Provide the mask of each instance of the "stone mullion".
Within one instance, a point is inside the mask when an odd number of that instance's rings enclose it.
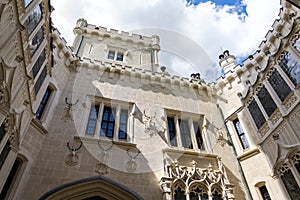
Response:
[[[289,168],[291,171],[299,187],[300,187],[300,178],[298,172],[295,168],[293,163],[289,161],[288,160],[288,164],[287,162]]]
[[[115,122],[114,126],[114,130],[113,141],[118,141],[119,128],[120,116],[121,111],[121,107],[119,104],[116,108]]]
[[[295,89],[294,91],[295,86],[288,76],[287,75],[279,65],[280,64],[276,64],[275,67],[282,77],[289,87],[290,87],[291,91],[293,91],[294,93]]]
[[[201,133],[204,141],[203,141],[205,144],[205,150],[209,152],[213,151],[212,150],[212,147],[210,141],[208,137],[208,131],[207,133],[208,125],[208,124],[205,118],[206,117],[202,117],[205,119],[203,121]]]
[[[264,83],[265,87],[274,101],[281,113],[283,114],[287,111],[286,110],[283,105],[281,101],[275,91],[271,85],[267,80],[263,80],[263,85]]]
[[[130,113],[129,114],[129,118],[127,122],[128,124],[128,129],[127,127],[128,133],[127,142],[134,143],[134,119],[136,114],[135,111],[135,105],[133,105]]]
[[[178,147],[182,147],[182,143],[180,129],[179,120],[177,115],[175,116],[174,117],[175,127],[176,133],[177,145]]]
[[[269,121],[269,117],[266,112],[258,97],[255,95],[254,98],[257,104],[263,115],[265,119],[268,124],[269,127],[271,127],[271,122]]]
[[[190,132],[191,139],[192,141],[193,148],[194,150],[198,150],[201,148],[199,148],[197,143],[196,136],[193,124],[193,122],[192,118],[189,118],[188,121]]]
[[[99,136],[100,138],[101,134],[101,125],[103,114],[104,107],[104,103],[102,101],[99,107],[99,112],[98,114],[96,127],[94,137],[98,137]]]

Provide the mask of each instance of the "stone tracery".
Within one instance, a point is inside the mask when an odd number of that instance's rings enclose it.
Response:
[[[201,199],[206,199],[210,200],[214,197],[218,198],[219,197],[225,199],[235,199],[233,193],[233,189],[234,185],[230,183],[227,177],[225,169],[219,157],[218,160],[218,169],[214,170],[212,165],[210,163],[206,169],[198,168],[196,163],[193,159],[192,163],[192,167],[180,166],[178,160],[167,166],[167,176],[162,178],[160,184],[165,194],[168,192],[169,196],[165,195],[165,199],[177,199],[181,198],[192,199],[201,197]]]

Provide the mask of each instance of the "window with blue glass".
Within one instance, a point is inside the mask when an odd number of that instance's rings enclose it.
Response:
[[[285,73],[293,83],[295,85],[299,84],[300,82],[300,65],[296,60],[290,53],[286,53],[286,54],[281,60],[279,64],[279,65]]]
[[[249,147],[249,145],[247,139],[244,132],[242,128],[239,120],[237,119],[236,119],[232,121],[234,122],[233,123],[238,134],[239,139],[241,144],[244,150],[245,149]]]
[[[121,110],[120,116],[119,129],[119,136],[118,134],[119,139],[126,139],[127,137],[127,124],[128,114],[128,110],[122,109]]]
[[[93,135],[95,132],[97,121],[99,110],[99,105],[92,105],[90,111],[90,112],[87,128],[86,130],[86,134],[91,135]]]
[[[24,0],[24,6],[26,7],[34,0]]]
[[[269,117],[272,115],[277,108],[277,106],[269,93],[265,87],[264,85],[258,93],[258,95],[257,95],[261,103],[264,108],[264,109]]]
[[[27,31],[29,37],[31,34],[37,26],[41,20],[42,18],[42,9],[40,5],[36,6],[27,19]]]
[[[44,94],[41,102],[38,108],[36,113],[36,117],[37,119],[41,119],[41,118],[48,103],[52,92],[53,91],[49,86],[46,90],[45,94]]]
[[[189,128],[188,121],[186,120],[179,120],[179,122],[181,137],[182,145],[184,148],[188,148],[192,149],[193,147],[192,143],[190,130]]]
[[[256,101],[254,100],[248,105],[248,109],[257,128],[260,129],[262,126],[266,121],[266,120],[263,115],[263,114],[258,105]]]
[[[115,110],[111,108],[112,107],[104,106],[103,114],[102,118],[100,134],[102,136],[110,137],[112,138],[114,134],[115,117],[114,116]]]
[[[169,133],[170,143],[172,146],[177,146],[176,133],[175,127],[174,118],[170,117],[167,118],[168,124],[168,129]]]

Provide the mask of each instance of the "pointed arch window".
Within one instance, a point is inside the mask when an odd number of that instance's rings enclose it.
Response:
[[[289,164],[283,163],[277,171],[279,172],[277,172],[281,178],[282,181],[291,199],[300,199],[300,189],[298,184],[291,170],[288,165]]]
[[[186,200],[186,196],[184,190],[181,189],[181,187],[177,187],[177,188],[174,192],[174,200]]]

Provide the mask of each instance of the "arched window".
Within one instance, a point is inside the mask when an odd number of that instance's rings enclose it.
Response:
[[[300,189],[296,180],[291,170],[286,163],[285,163],[281,165],[281,166],[278,170],[278,174],[279,174],[284,185],[291,199],[300,199]]]
[[[174,199],[177,200],[186,200],[186,196],[184,190],[181,189],[181,187],[178,187],[174,192]]]
[[[214,188],[212,191],[212,200],[223,200],[221,190],[219,189]]]
[[[207,192],[207,188],[201,185],[196,185],[193,187],[191,187],[189,197],[190,195],[190,200],[208,200],[209,198]]]
[[[299,175],[300,175],[300,151],[296,152],[291,158],[292,162],[294,165],[294,166],[296,169]]]

